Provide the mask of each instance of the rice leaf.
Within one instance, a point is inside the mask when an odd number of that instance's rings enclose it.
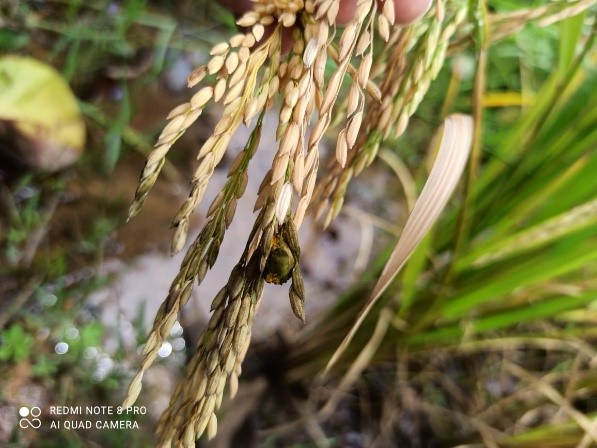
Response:
[[[447,117],[444,123],[437,157],[423,190],[415,205],[400,237],[367,303],[360,313],[355,323],[328,363],[326,371],[330,369],[345,350],[364,320],[380,297],[403,267],[420,242],[435,222],[446,205],[462,175],[471,149],[473,134],[473,121],[471,117],[466,115],[456,114]]]

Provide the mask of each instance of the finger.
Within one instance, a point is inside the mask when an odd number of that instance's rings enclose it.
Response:
[[[349,23],[353,18],[356,12],[357,0],[341,0],[339,9],[336,18],[336,23],[339,25],[345,25]]]
[[[429,8],[431,4],[431,0],[385,0],[386,1],[393,1],[394,7],[395,23],[399,25],[406,25],[411,23],[422,16]],[[339,9],[336,20],[338,25],[346,25],[353,19],[357,5],[357,0],[341,0]],[[383,7],[384,0],[376,0],[379,8]]]
[[[431,0],[393,0],[395,13],[395,23],[401,25],[405,25],[413,22],[419,18],[428,10],[431,5]],[[391,0],[384,0],[389,1]]]

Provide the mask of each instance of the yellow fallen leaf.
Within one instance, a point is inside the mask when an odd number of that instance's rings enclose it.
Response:
[[[0,149],[4,155],[31,168],[43,171],[55,171],[74,163],[79,157],[85,144],[85,126],[74,95],[66,82],[54,68],[33,58],[12,55],[0,57],[0,137],[9,143]]]

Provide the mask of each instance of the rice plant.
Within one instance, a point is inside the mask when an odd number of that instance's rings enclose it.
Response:
[[[250,138],[230,168],[227,182],[209,207],[205,224],[190,247],[157,316],[142,354],[141,366],[130,387],[124,406],[131,406],[139,396],[143,377],[195,287],[216,261],[221,243],[247,184],[247,168],[256,150],[265,112],[278,107],[278,150],[255,203],[257,215],[243,254],[226,284],[212,301],[212,316],[158,426],[159,445],[192,447],[204,431],[214,437],[226,383],[233,397],[250,340],[254,316],[265,282],[279,284],[291,280],[290,305],[297,318],[304,320],[304,292],[297,231],[309,211],[326,227],[341,212],[349,181],[375,160],[382,145],[401,136],[451,54],[472,47],[478,58],[471,117],[453,116],[446,121],[436,166],[364,310],[364,286],[340,301],[332,316],[304,332],[288,355],[290,380],[313,376],[327,364],[334,349],[344,340],[327,368],[331,371],[340,364],[351,367],[320,413],[323,419],[337,404],[342,392],[350,388],[374,359],[394,353],[398,344],[405,355],[426,351],[431,342],[456,351],[486,334],[518,323],[582,307],[595,300],[594,284],[585,277],[594,271],[595,250],[585,242],[594,242],[595,188],[579,188],[572,197],[541,208],[546,198],[569,193],[569,182],[594,167],[594,115],[574,95],[582,63],[591,47],[593,36],[584,39],[584,20],[568,20],[569,38],[562,46],[560,65],[530,108],[495,151],[501,156],[482,164],[483,98],[488,49],[494,42],[520,30],[529,20],[543,26],[581,14],[592,7],[592,1],[557,1],[531,8],[489,14],[484,2],[436,0],[421,19],[408,26],[395,24],[394,1],[358,0],[353,20],[341,31],[336,25],[339,0],[258,1],[237,23],[246,30],[211,48],[209,63],[196,69],[189,78],[189,87],[202,86],[189,101],[173,109],[144,168],[128,217],[138,214],[174,143],[201,115],[209,102],[221,103],[225,108],[211,135],[198,151],[190,194],[174,218],[173,252],[181,250],[186,242],[190,216],[201,201],[214,170],[226,152],[232,135],[240,126],[253,124]],[[471,146],[472,150],[462,207],[445,216],[439,234],[423,239],[454,190]],[[548,279],[571,275],[581,284],[569,300],[559,300],[568,290],[554,287]],[[320,142],[337,123],[336,148],[329,160],[320,156]],[[567,109],[580,116],[574,133],[566,131],[559,123]],[[412,255],[401,278],[400,292],[387,287]],[[284,34],[292,34],[292,50],[284,53]],[[500,298],[515,291],[517,300],[500,302]],[[493,443],[494,436],[481,431],[485,443]],[[590,437],[595,431],[583,421],[581,426]],[[527,306],[531,290],[535,306]],[[511,365],[512,374],[526,375]],[[575,55],[577,41],[583,49]]]

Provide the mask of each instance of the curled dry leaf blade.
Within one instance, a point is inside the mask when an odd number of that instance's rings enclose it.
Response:
[[[455,114],[446,118],[444,125],[437,157],[423,190],[415,205],[400,237],[367,303],[360,313],[355,323],[330,360],[324,372],[328,372],[349,345],[356,332],[381,295],[400,271],[419,243],[435,222],[446,205],[461,177],[465,167],[471,147],[474,127],[472,118],[466,115]]]

